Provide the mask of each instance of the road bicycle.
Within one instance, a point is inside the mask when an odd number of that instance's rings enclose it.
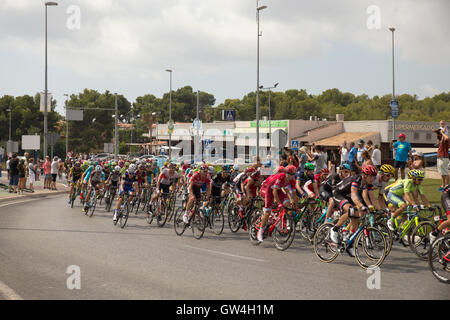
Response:
[[[130,205],[130,200],[128,193],[125,193],[124,195],[120,206],[118,212],[117,220],[115,222],[114,220],[114,225],[118,225],[116,224],[119,223],[119,225],[122,229],[126,226],[130,211],[131,206]]]
[[[431,247],[428,253],[428,260],[429,266],[433,275],[441,282],[448,284],[450,284],[450,232],[437,238],[431,245]]]
[[[76,198],[81,192],[81,187],[79,183],[75,182],[71,182],[72,190],[72,192],[70,196],[69,196],[71,208],[73,208],[74,202]]]
[[[158,227],[163,227],[166,223],[166,222],[171,220],[175,210],[175,206],[176,200],[175,193],[173,192],[166,193],[162,192],[159,197],[158,201],[155,205],[150,204],[146,216],[146,220],[148,224],[152,223],[154,217],[156,217]]]
[[[429,234],[437,228],[440,224],[446,220],[446,216],[442,212],[441,207],[433,207],[429,209],[433,214],[433,220],[426,220],[421,222],[415,227],[411,233],[410,240],[410,249],[420,258],[424,260],[428,260],[428,253],[431,246]]]
[[[96,208],[97,202],[100,197],[101,193],[102,190],[92,188],[92,190],[90,193],[89,201],[86,203],[85,208],[86,209],[85,214],[86,215],[90,217],[92,217]]]
[[[314,251],[319,260],[323,262],[329,263],[335,260],[339,254],[353,247],[356,261],[363,269],[380,266],[384,261],[388,249],[388,245],[384,234],[376,228],[371,226],[368,217],[374,213],[369,213],[361,217],[362,222],[357,230],[351,236],[347,233],[346,238],[342,235],[342,227],[339,232],[339,239],[343,239],[336,244],[330,239],[330,232],[334,225],[328,222],[321,225],[316,232],[314,239]]]
[[[245,225],[247,226],[251,225],[253,214],[258,210],[262,208],[262,203],[263,199],[259,197],[253,197],[250,202],[244,209],[242,215],[243,216],[239,215],[239,209],[237,205],[226,204],[225,207],[228,207],[228,223],[230,230],[235,234],[239,229]],[[228,198],[233,200],[232,196],[230,194]],[[227,200],[230,201],[232,200]]]
[[[216,235],[220,235],[223,231],[224,227],[224,216],[223,212],[224,206],[224,202],[221,201],[223,197],[218,196],[212,198],[212,206],[205,208],[205,213],[206,225],[210,227]]]
[[[294,220],[291,214],[288,214],[288,211],[293,211],[296,209],[280,205],[275,209],[271,210],[263,234],[263,239],[273,235],[275,246],[278,250],[283,251],[289,248],[293,241],[296,233]],[[263,216],[262,211],[259,209],[253,218],[249,230],[249,234],[250,240],[253,245],[259,245],[261,242],[257,239],[257,235],[261,227],[261,220]]]
[[[181,237],[187,228],[191,228],[193,233],[194,238],[198,239],[202,238],[206,228],[205,209],[201,205],[202,200],[196,199],[193,207],[190,211],[188,215],[189,216],[188,223],[183,222],[184,211],[182,207],[177,208],[174,218],[174,229],[177,235]]]
[[[402,218],[398,217],[398,218],[394,220],[395,229],[393,232],[393,236],[394,240],[399,242],[406,247],[410,247],[411,241],[411,235],[414,229],[422,222],[426,221],[433,216],[433,210],[427,209],[414,208],[413,206],[408,206],[406,212],[401,214],[405,216]],[[403,220],[399,222],[400,218]]]
[[[115,198],[117,191],[118,187],[111,185],[105,198],[105,210],[108,212],[110,212],[112,204]]]

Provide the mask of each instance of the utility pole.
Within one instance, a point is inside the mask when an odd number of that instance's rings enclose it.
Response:
[[[118,160],[119,137],[118,132],[118,106],[117,97],[117,93],[115,93],[115,159]]]

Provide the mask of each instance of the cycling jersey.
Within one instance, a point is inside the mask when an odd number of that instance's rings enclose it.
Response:
[[[74,182],[80,179],[83,173],[83,170],[80,168],[72,167],[70,170],[70,174],[72,178],[73,183]]]
[[[209,173],[202,177],[200,172],[195,172],[190,179],[190,183],[193,183],[193,186],[199,188],[201,187],[203,183],[210,184],[211,184],[211,179]]]
[[[281,203],[284,203],[288,196],[283,192],[282,192],[281,188],[285,188],[289,190],[295,189],[295,180],[288,181],[286,173],[275,174],[270,176],[262,183],[260,192],[261,196],[265,201],[264,208],[271,208],[274,200],[273,189],[277,190],[278,197]]]
[[[296,181],[300,181],[300,185],[302,186],[308,181],[314,182],[315,176],[313,175],[308,176],[304,171],[297,171],[296,176],[295,174],[295,179]]]
[[[319,190],[319,194],[322,199],[326,201],[328,201],[332,195],[333,191],[338,183],[342,181],[342,180],[339,174],[333,174],[326,180],[321,184]]]
[[[373,185],[364,183],[360,174],[358,174],[344,179],[336,185],[336,187],[334,191],[334,194],[340,194],[346,196],[351,194],[351,189],[352,187],[357,188],[359,192],[360,192],[365,189],[369,190],[373,190]]]
[[[411,179],[405,179],[403,180],[399,180],[390,187],[389,192],[397,196],[402,197],[403,197],[405,192],[412,193],[416,191],[421,195],[424,195],[423,190],[421,185],[415,185]]]
[[[212,180],[212,187],[214,191],[214,188],[219,189],[221,189],[223,184],[226,183],[230,183],[231,181],[231,177],[228,175],[227,177],[223,177],[222,171],[221,171],[217,173]]]
[[[382,175],[378,174],[380,175],[377,175],[373,183],[373,184],[374,189],[379,189],[379,194],[383,195],[384,193],[385,195],[385,189],[388,184],[388,182],[384,182],[382,178]]]
[[[109,177],[109,180],[113,182],[118,182],[120,179],[120,174],[115,172],[112,172]]]
[[[110,173],[111,173],[109,169],[104,169],[103,171],[105,178],[106,181],[109,177]]]
[[[125,193],[129,194],[130,192],[134,192],[133,184],[138,181],[135,175],[134,174],[131,178],[127,172],[122,176],[123,186],[123,190],[120,190],[120,191],[119,195],[123,195]]]
[[[309,194],[307,195],[315,194],[314,185],[312,184],[317,183],[318,188],[320,188],[321,184],[320,178],[320,174],[315,174],[312,179],[310,179],[304,183],[303,189]]]
[[[243,190],[242,189],[242,183],[247,179],[247,175],[245,173],[241,173],[241,174],[237,176],[234,180],[235,184],[235,190],[236,194],[241,194],[245,191]]]
[[[159,177],[159,181],[160,185],[166,185],[170,186],[171,185],[178,180],[179,177],[178,172],[174,171],[173,174],[170,174],[170,169],[164,169],[161,173]]]
[[[146,171],[144,170],[137,170],[136,174],[137,178],[138,185],[139,184],[143,184],[144,183],[146,179],[145,180],[146,176]]]
[[[88,182],[91,174],[94,169],[94,166],[92,165],[88,167],[85,172],[85,176],[84,181]]]

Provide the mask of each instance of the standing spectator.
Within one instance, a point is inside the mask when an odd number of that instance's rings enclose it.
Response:
[[[379,170],[381,166],[381,152],[378,145],[375,145],[375,146],[372,153],[371,158],[374,166]]]
[[[18,167],[18,176],[19,180],[18,187],[18,192],[19,194],[23,194],[23,191],[25,187],[26,179],[26,171],[25,160],[23,159],[21,160],[20,161]]]
[[[448,152],[449,150],[450,144],[448,136],[442,128],[440,128],[435,131],[437,135],[437,138],[439,142],[439,145],[437,153],[437,165],[438,171],[441,176],[442,180],[442,184],[438,191],[443,192],[445,187],[450,183],[448,166],[449,164],[449,156]]]
[[[373,166],[374,164],[370,156],[369,151],[366,150],[362,152],[362,156],[363,160],[362,166],[372,165]]]
[[[46,160],[44,164],[43,165],[43,169],[45,177],[44,185],[44,189],[51,189],[51,183],[52,179],[51,172],[51,165],[50,156],[46,156]]]
[[[395,160],[394,165],[395,171],[394,175],[396,181],[398,178],[398,173],[399,167],[401,170],[401,178],[405,180],[405,170],[407,158],[411,156],[411,145],[410,143],[405,141],[406,137],[403,133],[398,136],[399,139],[400,140],[394,143],[391,142],[391,146],[396,152]]]
[[[2,164],[3,158],[1,154],[0,155],[0,177],[2,177]]]
[[[321,146],[316,146],[315,149],[315,154],[314,158],[316,167],[315,172],[316,174],[320,173],[321,170],[325,168],[327,168],[326,159],[325,155]]]
[[[347,142],[345,140],[341,146],[340,151],[341,161],[341,165],[345,163],[348,163],[349,159],[349,151],[347,146]]]
[[[355,147],[355,143],[353,142],[351,142],[349,146],[350,148],[350,150],[348,156],[348,162],[350,165],[351,170],[352,174],[353,175],[359,172],[356,166],[357,148]]]
[[[369,140],[366,145],[366,148],[369,153],[370,158],[371,157],[374,150],[373,142],[370,140]]]
[[[364,140],[360,140],[358,144],[357,153],[357,161],[359,165],[360,166],[361,166],[363,162],[362,153],[363,151],[367,151],[367,150],[364,146]]]
[[[7,174],[8,180],[10,180],[10,165],[11,157],[8,156],[8,161],[7,159],[6,164]]]
[[[415,169],[424,171],[425,172],[426,163],[422,152],[415,152],[411,155],[413,156],[413,160],[407,162],[409,169],[411,170]]]
[[[33,162],[33,160],[31,157],[28,161],[28,180],[31,192],[34,192],[34,189],[33,184],[35,180],[36,171],[37,171]]]
[[[57,190],[56,187],[56,179],[58,175],[59,167],[58,157],[55,156],[52,163],[51,164],[51,178],[52,176],[51,189],[53,190]]]
[[[289,150],[288,155],[288,160],[287,160],[290,165],[294,165],[297,169],[299,165],[299,161],[298,158],[295,154],[293,150]]]
[[[12,193],[12,189],[14,189],[14,193],[17,193],[18,182],[19,178],[18,165],[19,167],[19,161],[17,158],[17,154],[14,153],[11,160],[10,161],[9,165],[10,169],[10,175],[9,192]]]

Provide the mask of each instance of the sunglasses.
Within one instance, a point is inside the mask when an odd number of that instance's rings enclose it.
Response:
[[[421,178],[416,178],[416,181],[423,181],[423,179]]]

